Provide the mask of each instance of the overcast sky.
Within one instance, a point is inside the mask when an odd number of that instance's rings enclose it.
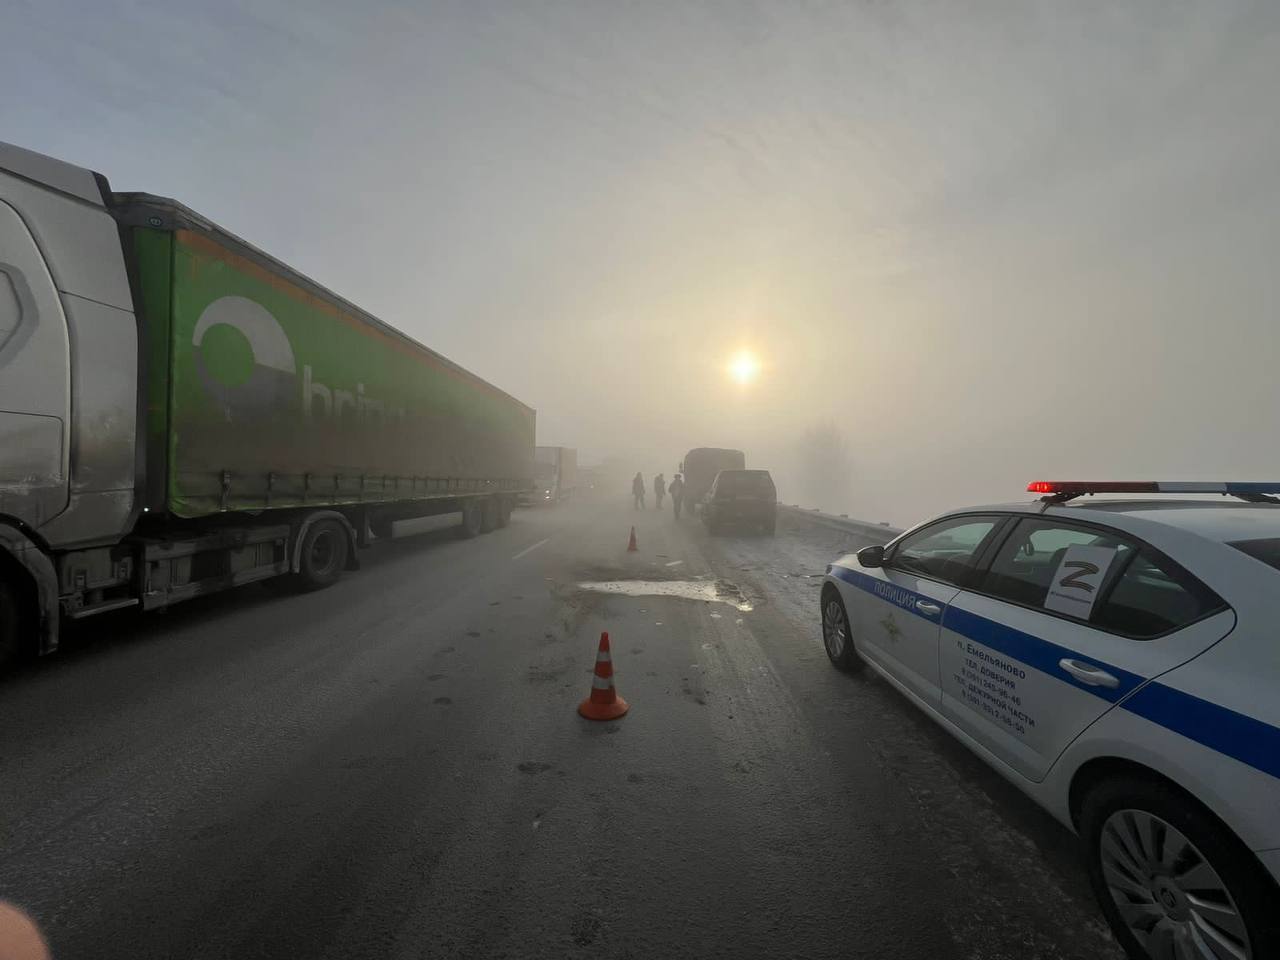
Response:
[[[692,445],[741,446],[751,465],[775,468],[783,498],[904,524],[951,505],[1016,498],[1029,478],[1279,479],[1280,329],[1280,4],[670,2],[234,3],[9,1],[0,46],[0,138],[99,170],[118,188],[174,196],[536,407],[540,442],[578,446],[585,460],[618,453],[647,473],[667,472]],[[847,450],[847,475],[826,482],[804,474],[801,437],[827,423]],[[760,380],[744,389],[725,376],[726,359],[745,346],[765,363]]]

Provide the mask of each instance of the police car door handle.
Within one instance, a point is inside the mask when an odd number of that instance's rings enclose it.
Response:
[[[931,616],[935,616],[941,613],[942,608],[938,605],[924,600],[916,600],[915,605],[916,609],[922,613]]]
[[[1118,687],[1119,681],[1116,677],[1097,667],[1074,659],[1064,658],[1059,661],[1059,666],[1074,678],[1087,685],[1114,688]]]

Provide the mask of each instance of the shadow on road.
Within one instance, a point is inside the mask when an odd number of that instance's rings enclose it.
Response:
[[[0,691],[85,661],[107,656],[124,648],[169,641],[175,633],[202,624],[215,624],[266,605],[284,603],[305,604],[311,594],[280,591],[277,581],[253,583],[178,603],[171,607],[145,612],[136,609],[115,611],[80,620],[63,619],[58,653],[18,665],[0,678]],[[462,544],[453,525],[437,525],[434,529],[377,542],[359,554],[361,569],[348,572],[339,583],[357,586],[362,577]],[[228,636],[219,640],[226,647],[270,642],[270,637],[258,636]]]

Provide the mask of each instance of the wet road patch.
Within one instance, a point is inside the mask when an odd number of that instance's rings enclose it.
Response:
[[[736,584],[725,580],[610,580],[577,583],[578,589],[589,592],[635,597],[657,596],[716,603],[726,603],[743,612],[754,610],[753,604]]]

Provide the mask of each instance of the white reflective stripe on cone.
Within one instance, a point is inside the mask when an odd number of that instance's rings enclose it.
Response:
[[[604,690],[611,689],[613,685],[611,678],[606,678],[597,676],[593,676],[593,688]]]
[[[606,662],[611,662],[611,655],[609,651],[598,651],[596,663]]]

